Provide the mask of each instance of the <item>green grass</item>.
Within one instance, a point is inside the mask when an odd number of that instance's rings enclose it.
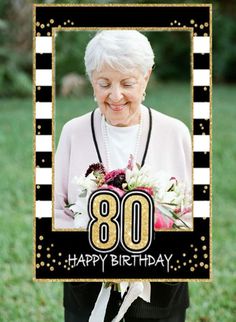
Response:
[[[32,254],[33,244],[32,225],[33,182],[32,145],[33,141],[32,116],[32,104],[30,100],[11,99],[0,101],[0,149],[1,153],[0,162],[1,175],[0,186],[0,223],[1,227],[0,242],[1,247],[0,256],[1,277],[0,282],[0,320],[5,322],[18,321],[56,322],[63,321],[62,292],[62,283],[37,283],[32,281]],[[236,138],[234,122],[236,118],[235,99],[235,88],[231,86],[215,86],[214,93],[213,116],[214,123],[213,128],[213,181],[214,185],[213,198],[213,216],[214,220],[213,229],[214,244],[213,251],[213,283],[190,283],[191,301],[191,307],[188,311],[187,322],[234,322],[236,314],[236,280],[235,265],[236,259],[234,242],[235,228],[235,215],[236,175],[234,170],[236,157]],[[156,90],[156,94],[150,95],[146,102],[151,105],[168,114],[179,117],[189,124],[191,107],[188,88],[182,84],[160,84]],[[76,115],[83,114],[87,108],[95,106],[93,100],[84,98],[82,99],[57,99],[57,124],[56,128],[58,134],[63,123]]]

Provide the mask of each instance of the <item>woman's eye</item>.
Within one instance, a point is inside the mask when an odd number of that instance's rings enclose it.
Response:
[[[126,87],[131,87],[135,84],[133,83],[124,83],[123,86]]]
[[[110,85],[107,83],[100,83],[100,85],[99,83],[100,87],[104,88],[108,88]]]

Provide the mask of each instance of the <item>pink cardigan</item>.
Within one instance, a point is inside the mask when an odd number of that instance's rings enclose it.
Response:
[[[93,163],[99,162],[93,141],[90,122],[91,112],[80,117],[75,118],[66,123],[63,128],[58,145],[55,158],[55,201],[54,208],[55,212],[54,221],[55,228],[74,228],[73,218],[71,217],[69,212],[65,207],[65,203],[71,203],[75,202],[77,195],[76,187],[72,182],[73,178],[85,173],[89,165]],[[179,179],[184,181],[191,185],[192,181],[192,156],[191,137],[188,128],[180,121],[152,109],[152,121],[153,119],[151,138],[145,164],[150,165],[154,172],[162,170],[167,172]],[[94,120],[95,132],[100,153],[105,166],[105,148],[102,134],[101,123],[101,114],[98,108],[95,111]],[[149,125],[148,109],[143,106],[143,126],[139,151],[138,152],[138,163],[141,163],[142,158],[145,148]]]

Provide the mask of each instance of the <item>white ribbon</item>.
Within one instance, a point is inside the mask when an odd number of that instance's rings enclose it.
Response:
[[[145,302],[150,302],[151,291],[151,287],[149,282],[133,282],[129,283],[125,282],[120,283],[122,298],[128,288],[128,291],[119,310],[117,316],[110,322],[119,322],[124,316],[128,309],[131,305],[138,297],[142,298]],[[105,314],[111,291],[111,286],[107,287],[107,288],[102,285],[101,289],[88,322],[104,322]]]

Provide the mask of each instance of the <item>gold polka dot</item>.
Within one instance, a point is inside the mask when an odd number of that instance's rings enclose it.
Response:
[[[202,23],[200,26],[200,29],[203,29],[204,27],[204,25]]]
[[[204,189],[203,191],[204,195],[206,192]]]
[[[45,27],[44,23],[43,25],[42,23],[40,27],[42,28],[40,29],[42,29],[46,28]]]
[[[41,36],[41,33],[39,32],[37,32],[36,36],[39,37]]]
[[[192,271],[195,271],[195,269],[196,268],[192,267],[191,266],[190,271],[194,272]]]
[[[205,259],[208,258],[208,254],[204,254],[203,256]]]
[[[50,25],[51,24],[47,23],[47,27],[50,27]]]
[[[182,268],[180,267],[182,266],[178,265],[178,269]]]
[[[74,25],[74,22],[71,22],[71,25]]]
[[[177,271],[177,268],[175,266],[174,271]]]
[[[42,257],[41,256],[40,252],[39,254],[38,252],[36,256],[38,257],[36,258],[38,258]]]
[[[70,23],[70,20],[68,18],[67,22]]]
[[[49,251],[50,251],[50,248],[48,246],[46,250]]]
[[[197,268],[198,266],[197,262],[194,266]]]
[[[39,240],[43,240],[45,238],[42,236],[43,235],[39,236]]]
[[[53,24],[54,23],[54,19],[50,19],[50,23]]]
[[[40,135],[42,133],[39,131],[38,130],[37,135]]]
[[[62,23],[65,25],[67,25],[67,22]]]
[[[208,187],[207,184],[206,186],[205,184],[204,189],[206,189],[207,191]],[[206,240],[205,239],[206,238],[204,237],[201,238],[201,240]],[[205,238],[204,239],[202,239],[203,238]]]
[[[179,260],[176,260],[176,263],[179,263]]]
[[[38,245],[37,249],[38,248],[40,251],[42,249],[42,245]]]
[[[60,260],[58,263],[59,267],[61,264]]]
[[[38,85],[37,90],[41,90],[41,87],[39,86]]]
[[[208,267],[208,264],[205,264],[204,267],[206,269],[208,269],[209,265]]]
[[[62,267],[66,268],[68,266],[65,265]]]
[[[171,22],[170,25],[173,26],[173,22]]]
[[[65,263],[69,262],[67,261],[69,260],[65,259]]]
[[[175,25],[177,22],[177,20],[174,20]]]
[[[41,129],[41,125],[38,125],[37,128],[40,129]]]
[[[195,25],[194,23],[194,27],[198,27],[198,26],[197,22]]]
[[[205,22],[204,25],[206,27],[210,26],[209,25],[208,22]]]
[[[204,91],[207,91],[208,88],[206,87],[204,87]]]
[[[205,241],[205,236],[201,236],[201,240],[204,241]],[[206,189],[206,185],[204,188]]]
[[[189,246],[192,248],[195,246],[192,244]]]
[[[190,21],[191,24],[194,24],[195,21],[192,19]]]
[[[62,255],[61,251],[59,254],[58,252],[58,256],[62,256]]]
[[[44,161],[46,160],[42,159],[42,163],[46,162]]]
[[[70,267],[68,267],[67,270],[70,270]]]
[[[194,251],[197,252],[198,250],[198,248],[195,248]]]
[[[41,267],[40,266],[39,264],[36,264],[36,267],[37,269]]]
[[[204,250],[208,249],[207,248],[207,246],[205,245],[201,248]]]
[[[183,266],[186,266],[187,263],[185,262],[183,262]]]
[[[181,24],[179,21],[178,23],[179,27]]]
[[[186,28],[186,25],[183,25],[184,28]]]
[[[50,268],[50,271],[53,271],[54,269],[54,267],[52,265]]]
[[[202,262],[201,261],[199,265],[202,267],[204,266],[204,263]]]
[[[193,257],[196,259],[198,257],[196,253]]]
[[[198,35],[195,31],[194,36],[196,37]]]
[[[45,264],[42,260],[40,263],[41,266],[44,266]]]
[[[181,254],[184,256],[182,257],[186,257],[186,253]]]
[[[49,32],[47,32],[47,36],[51,36],[51,33]]]
[[[47,254],[47,258],[51,258],[51,254]]]
[[[54,259],[51,261],[54,263],[57,261]]]
[[[40,189],[40,185],[37,185],[37,189]]]
[[[192,263],[192,260],[190,258],[189,263]]]
[[[204,33],[204,37],[207,37],[208,35],[208,33]]]
[[[50,265],[48,262],[46,266],[49,267]]]
[[[40,22],[36,22],[36,26],[40,26]]]

